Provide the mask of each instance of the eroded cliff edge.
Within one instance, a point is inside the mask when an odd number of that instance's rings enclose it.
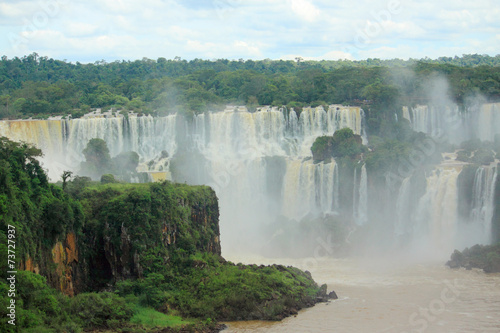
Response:
[[[219,214],[217,198],[213,190],[207,187],[168,183],[156,184],[117,184],[95,185],[85,188],[78,196],[86,222],[80,227],[60,235],[50,251],[40,248],[21,262],[21,268],[46,276],[50,285],[70,295],[81,292],[105,289],[118,281],[133,278],[142,278],[145,272],[152,270],[151,266],[160,264],[169,265],[173,254],[179,251],[193,252],[200,251],[220,255],[219,227],[218,222]]]
[[[50,184],[37,159],[41,152],[35,148],[0,138],[0,250],[0,254],[6,257],[8,229],[16,229],[16,266],[19,270],[18,279],[18,311],[26,316],[18,327],[80,327],[86,330],[109,329],[134,326],[129,321],[135,312],[151,308],[164,314],[198,319],[203,327],[212,327],[217,320],[235,320],[258,319],[277,320],[296,313],[300,309],[328,299],[325,286],[319,287],[308,273],[292,267],[246,265],[229,263],[221,257],[219,234],[219,209],[215,192],[207,186],[191,186],[167,182],[144,184],[101,184],[82,177],[77,177],[60,185]],[[5,282],[6,262],[0,264],[0,288],[9,288]],[[9,302],[5,292],[0,299],[1,305]],[[63,292],[66,296],[58,294],[55,289]]]

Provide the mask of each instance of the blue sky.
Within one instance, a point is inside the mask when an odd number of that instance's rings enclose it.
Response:
[[[500,53],[500,3],[496,0],[422,0],[418,1],[394,0],[329,1],[325,0],[183,0],[89,0],[85,1],[55,0],[24,1],[20,0],[3,0],[0,4],[0,23],[2,31],[0,38],[0,53],[10,58],[36,52],[40,55],[76,62],[127,60],[164,57],[170,59],[177,56],[188,60],[196,58],[207,59],[294,59],[299,56],[305,59],[323,59],[414,58],[452,56],[473,53],[495,55]]]

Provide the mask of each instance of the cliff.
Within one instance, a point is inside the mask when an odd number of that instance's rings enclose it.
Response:
[[[500,244],[493,245],[475,245],[462,251],[455,250],[451,256],[450,260],[445,264],[451,268],[463,268],[468,269],[477,268],[482,270],[487,273],[496,273],[500,272]]]
[[[17,281],[17,308],[19,315],[18,327],[38,330],[46,328],[68,331],[83,330],[92,331],[106,329],[113,331],[126,327],[142,328],[146,323],[139,318],[132,320],[132,316],[142,311],[158,311],[169,316],[180,315],[186,318],[197,318],[186,322],[203,329],[215,327],[216,320],[235,320],[254,319],[277,320],[295,313],[302,308],[327,299],[326,286],[318,287],[310,275],[293,267],[244,265],[227,262],[220,255],[218,202],[214,190],[205,186],[191,186],[167,182],[148,184],[98,184],[85,177],[76,177],[61,187],[49,183],[46,175],[36,158],[41,154],[39,150],[24,144],[15,143],[0,137],[0,256],[7,258],[7,239],[12,240],[11,230],[15,230]],[[13,333],[16,327],[6,326],[8,298],[6,291],[0,298],[0,330]],[[9,288],[6,282],[7,262],[0,262],[0,289],[5,290]]]
[[[43,250],[37,261],[29,257],[21,264],[21,268],[46,276],[50,285],[68,295],[86,291],[102,290],[119,281],[132,278],[142,278],[145,272],[151,270],[152,261],[159,261],[168,266],[171,258],[179,250],[194,253],[198,251],[220,255],[219,229],[218,222],[219,211],[216,195],[210,188],[201,186],[195,187],[165,182],[161,184],[115,184],[92,186],[85,189],[80,200],[86,220],[80,230],[73,230],[62,236],[49,251]]]

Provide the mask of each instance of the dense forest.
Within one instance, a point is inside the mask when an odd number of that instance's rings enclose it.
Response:
[[[203,112],[230,103],[247,105],[251,110],[260,105],[268,105],[293,107],[300,111],[300,107],[334,104],[364,105],[365,110],[374,109],[373,123],[379,124],[385,113],[391,114],[402,105],[426,104],[428,80],[438,75],[446,78],[450,85],[450,99],[459,104],[466,104],[468,98],[480,95],[495,100],[500,99],[500,56],[463,55],[463,57],[413,60],[389,60],[371,59],[360,61],[304,61],[298,57],[296,61],[248,60],[233,61],[222,59],[212,61],[197,59],[189,61],[178,58],[171,60],[160,58],[156,60],[147,59],[107,63],[103,61],[88,64],[70,63],[33,54],[24,57],[11,59],[4,56],[0,62],[0,118],[45,118],[52,115],[70,115],[79,117],[93,108],[127,110],[155,115],[177,112],[188,114]]]

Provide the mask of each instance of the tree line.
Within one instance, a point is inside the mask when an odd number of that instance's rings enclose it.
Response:
[[[0,62],[0,119],[10,119],[31,117],[40,118],[56,115],[69,115],[79,117],[93,108],[113,109],[158,115],[178,112],[190,115],[218,108],[227,103],[246,104],[251,110],[260,105],[269,105],[293,107],[299,110],[304,106],[313,106],[331,104],[367,105],[366,109],[374,108],[376,112],[395,109],[400,106],[426,102],[425,89],[429,78],[436,75],[444,76],[450,84],[450,98],[461,105],[470,96],[480,94],[491,99],[500,99],[500,56],[467,55],[463,57],[413,60],[391,60],[369,59],[361,61],[304,61],[299,58],[295,61],[247,60],[232,61],[224,59],[214,60],[150,59],[107,63],[103,61],[88,64],[72,63],[40,56],[34,53],[25,57],[9,59],[4,56]]]

